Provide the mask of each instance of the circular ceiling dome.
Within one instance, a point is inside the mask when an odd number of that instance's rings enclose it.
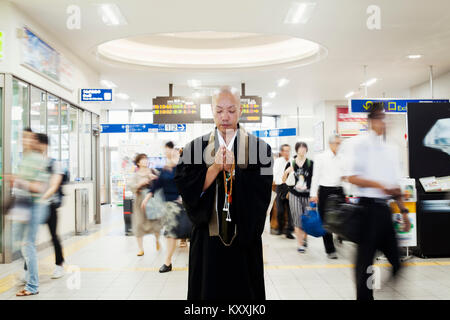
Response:
[[[298,38],[282,35],[269,35],[250,33],[201,31],[203,32],[196,32],[166,33],[138,36],[114,40],[102,44],[97,47],[97,53],[103,58],[129,64],[154,67],[185,69],[218,69],[249,68],[289,64],[307,64],[315,62],[325,57],[327,53],[325,48],[314,42]]]

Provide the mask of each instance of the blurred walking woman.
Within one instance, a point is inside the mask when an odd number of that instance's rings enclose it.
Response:
[[[283,178],[283,182],[286,182],[289,174],[294,173],[295,181],[289,188],[289,204],[298,243],[298,252],[305,253],[307,244],[306,241],[307,235],[302,229],[301,218],[309,203],[309,197],[313,172],[313,161],[305,157],[309,148],[305,142],[297,142],[295,146],[296,156],[294,157],[294,161],[289,162],[286,166]]]
[[[167,161],[159,177],[155,182],[149,193],[145,199],[144,204],[150,199],[157,190],[162,189],[164,194],[165,202],[165,211],[163,221],[165,231],[164,234],[166,238],[167,249],[165,262],[158,272],[162,273],[172,271],[172,257],[176,248],[177,239],[185,238],[185,232],[186,226],[181,224],[181,222],[186,220],[181,219],[181,214],[186,214],[182,207],[181,200],[178,190],[174,181],[175,169],[179,159],[179,153],[174,148],[173,142],[168,142],[165,146],[165,150]]]
[[[156,240],[156,249],[160,250],[159,235],[161,228],[161,224],[160,220],[148,220],[145,211],[145,205],[142,209],[142,203],[146,195],[146,191],[150,186],[151,183],[157,178],[148,167],[148,157],[144,154],[138,154],[135,159],[134,162],[137,167],[137,170],[129,181],[129,186],[135,197],[134,198],[132,220],[133,233],[136,237],[139,249],[138,256],[144,256],[143,240],[144,234],[155,234]]]

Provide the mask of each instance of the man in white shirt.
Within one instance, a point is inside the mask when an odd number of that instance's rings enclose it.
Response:
[[[383,102],[373,104],[368,117],[370,130],[367,135],[359,137],[354,144],[353,162],[348,173],[348,181],[358,187],[356,195],[360,198],[359,204],[364,207],[364,213],[362,217],[362,227],[361,238],[358,244],[356,263],[356,284],[358,300],[373,300],[373,291],[369,279],[374,271],[372,266],[376,250],[382,251],[393,267],[393,276],[397,275],[400,268],[399,250],[392,220],[392,214],[387,202],[391,198],[395,199],[403,215],[404,232],[408,232],[411,226],[408,216],[408,212],[403,203],[398,181],[400,177],[399,160],[394,149],[383,142],[383,135],[385,131],[385,115]]]
[[[337,152],[341,141],[340,135],[332,135],[329,139],[329,149],[322,154],[318,155],[315,161],[315,166],[311,184],[310,201],[317,203],[318,211],[323,222],[324,219],[325,207],[327,199],[332,195],[336,195],[344,199],[345,198],[342,186],[342,175],[341,160]],[[336,250],[333,241],[333,236],[330,232],[323,236],[323,241],[328,258],[333,259],[337,259]]]
[[[287,239],[294,239],[292,233],[294,229],[292,224],[292,220],[289,205],[289,201],[286,197],[288,193],[288,186],[282,180],[286,165],[289,161],[290,157],[291,147],[287,144],[282,144],[280,151],[280,157],[275,160],[274,165],[274,182],[276,186],[276,191],[277,195],[276,200],[277,211],[278,229],[277,235],[285,234]],[[284,227],[286,222],[287,222],[287,228]],[[285,219],[287,217],[287,221]]]

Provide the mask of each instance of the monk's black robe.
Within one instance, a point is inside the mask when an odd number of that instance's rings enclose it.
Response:
[[[236,163],[232,194],[232,203],[230,207],[231,222],[226,222],[221,217],[225,194],[222,171],[206,191],[202,191],[208,167],[214,160],[214,155],[219,146],[216,130],[189,143],[183,150],[183,154],[176,169],[175,181],[188,214],[193,224],[190,242],[189,263],[188,300],[229,300],[233,299],[258,300],[265,299],[262,237],[267,211],[271,198],[273,176],[272,171],[273,160],[270,145],[239,128],[233,147]],[[215,225],[222,231],[223,224],[227,224],[228,234],[236,232],[230,246],[225,245],[222,238],[213,234]],[[210,159],[205,161],[204,154],[210,153]],[[218,218],[214,220],[215,213],[219,211]],[[245,149],[244,154],[238,151]]]

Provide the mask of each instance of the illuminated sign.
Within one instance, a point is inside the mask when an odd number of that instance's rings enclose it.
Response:
[[[374,102],[384,102],[385,108],[385,112],[392,113],[407,113],[407,103],[447,103],[450,101],[447,99],[387,99],[352,99],[350,102],[350,110],[355,113],[362,112],[369,112],[370,109]]]
[[[262,98],[257,96],[241,96],[242,115],[239,122],[243,123],[250,122],[254,122],[258,123],[262,121]]]

